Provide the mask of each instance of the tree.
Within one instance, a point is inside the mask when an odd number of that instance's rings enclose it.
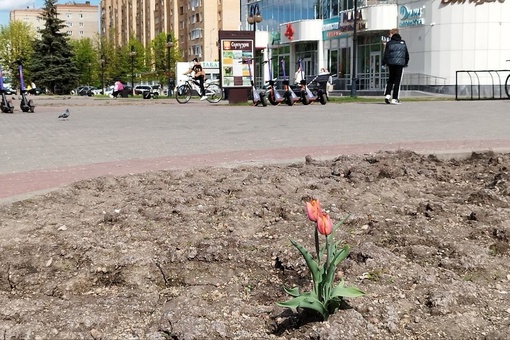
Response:
[[[45,22],[44,28],[40,31],[41,39],[35,41],[32,57],[27,64],[33,78],[37,80],[41,85],[51,92],[56,93],[68,93],[74,87],[77,82],[78,76],[78,70],[73,60],[73,54],[69,44],[65,29],[64,21],[58,18],[56,6],[57,0],[45,0],[45,5],[40,18]]]
[[[92,40],[89,38],[81,38],[83,39],[70,40],[69,43],[73,51],[73,61],[77,67],[79,76],[78,81],[74,86],[83,85],[95,85],[99,83],[99,79],[97,70],[98,58],[97,52],[94,48]]]
[[[169,77],[172,78],[174,77],[174,71],[172,70],[175,64],[175,62],[180,60],[180,56],[178,47],[178,43],[175,38],[173,34],[171,34],[171,41],[173,42],[173,46],[168,50],[166,46],[167,38],[167,34],[163,33],[159,33],[152,41],[152,52],[154,67],[155,74],[157,79],[160,84],[166,84]],[[168,63],[168,52],[170,52],[170,69]]]
[[[5,79],[12,78],[12,88],[19,88],[19,80],[16,76],[18,73],[18,68],[16,60],[32,55],[33,48],[34,30],[30,25],[21,21],[16,20],[10,22],[8,26],[0,26],[0,46],[3,46],[0,50],[0,60],[5,78]],[[26,79],[31,79],[29,71],[24,73]]]

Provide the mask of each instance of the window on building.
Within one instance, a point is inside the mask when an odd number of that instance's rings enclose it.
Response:
[[[81,18],[82,20],[84,16],[81,12],[79,15],[80,20]]]
[[[202,29],[198,28],[197,29],[193,29],[190,33],[190,40],[192,40],[197,39],[202,37]]]
[[[71,32],[70,30],[66,32],[67,35],[72,36],[72,30]]]
[[[79,25],[80,27],[84,27],[84,23],[82,22],[80,22]]]
[[[67,23],[66,21],[66,26],[68,27],[72,27],[73,25],[73,23],[68,21]]]
[[[192,54],[199,56],[203,55],[202,54],[202,49],[200,45],[193,45],[192,48]]]
[[[79,31],[79,35],[82,36],[84,36],[84,31]]]

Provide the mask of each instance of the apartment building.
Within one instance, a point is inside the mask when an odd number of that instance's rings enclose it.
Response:
[[[89,0],[83,3],[69,2],[62,4],[57,4],[56,7],[59,19],[64,20],[65,30],[71,39],[92,38],[96,36],[99,32],[99,7],[95,5],[91,5]],[[17,9],[10,11],[10,21],[19,20],[32,26],[39,36],[39,31],[43,28],[45,23],[40,17],[43,9],[28,8],[24,9]]]
[[[133,1],[117,0],[102,0],[100,6],[101,34],[117,45],[123,46],[129,43],[130,38],[134,38],[146,46],[160,33],[172,33],[176,38],[176,46],[181,52],[181,60],[190,60],[196,57],[202,60],[212,61],[218,59],[218,30],[238,30],[240,26],[240,0],[137,0]]]

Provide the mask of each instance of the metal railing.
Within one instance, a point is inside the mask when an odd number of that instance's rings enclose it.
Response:
[[[455,97],[456,100],[491,100],[508,99],[509,97],[505,89],[505,82],[510,75],[510,70],[460,70],[456,72]],[[508,83],[506,86],[510,86]]]
[[[422,91],[436,93],[441,93],[446,84],[446,78],[423,74],[421,73],[405,73],[405,71],[401,83],[401,90],[408,91]],[[374,77],[372,73],[358,73],[358,90],[363,91],[384,91],[388,78],[388,73],[381,73],[379,77]],[[335,89],[340,90],[346,90],[350,89],[351,83],[350,75],[348,73],[345,77],[338,80]]]

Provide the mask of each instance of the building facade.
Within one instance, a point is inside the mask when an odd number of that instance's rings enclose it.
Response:
[[[121,46],[128,44],[132,37],[146,46],[160,33],[172,33],[177,39],[176,44],[181,53],[181,60],[190,60],[196,57],[202,60],[213,61],[218,59],[218,30],[235,30],[239,29],[240,0],[162,0],[158,1],[142,0],[131,1],[117,0],[101,0],[101,34],[114,43]]]
[[[91,5],[89,1],[82,3],[69,2],[62,4],[57,4],[56,7],[59,19],[63,20],[65,25],[65,31],[70,38],[74,39],[89,38],[93,38],[97,36],[99,32],[99,6]],[[39,31],[44,28],[44,22],[40,17],[42,10],[29,8],[25,9],[17,9],[10,11],[10,21],[19,20],[32,26],[39,37]]]
[[[510,40],[504,37],[510,30],[510,0],[360,0],[356,2],[348,0],[297,1],[291,4],[275,0],[244,0],[241,17],[247,17],[250,6],[257,5],[263,18],[262,22],[257,24],[257,28],[267,32],[258,32],[256,41],[269,41],[268,53],[273,60],[285,60],[285,75],[292,77],[299,61],[306,75],[317,74],[322,67],[328,68],[335,77],[335,90],[349,90],[354,79],[359,90],[380,93],[384,88],[387,78],[387,72],[382,64],[384,48],[390,29],[398,28],[402,37],[407,43],[410,55],[409,67],[405,69],[403,85],[420,85],[432,91],[452,93],[457,82],[461,84],[472,80],[457,78],[457,70],[510,70]],[[490,83],[496,75],[487,74],[487,78],[478,81]],[[263,34],[267,35],[267,39],[258,39]],[[277,70],[279,65],[275,64],[272,69]],[[258,43],[257,48],[266,48]],[[267,79],[267,75],[258,75]],[[284,72],[280,69],[279,76]],[[246,24],[245,29],[251,28]]]

